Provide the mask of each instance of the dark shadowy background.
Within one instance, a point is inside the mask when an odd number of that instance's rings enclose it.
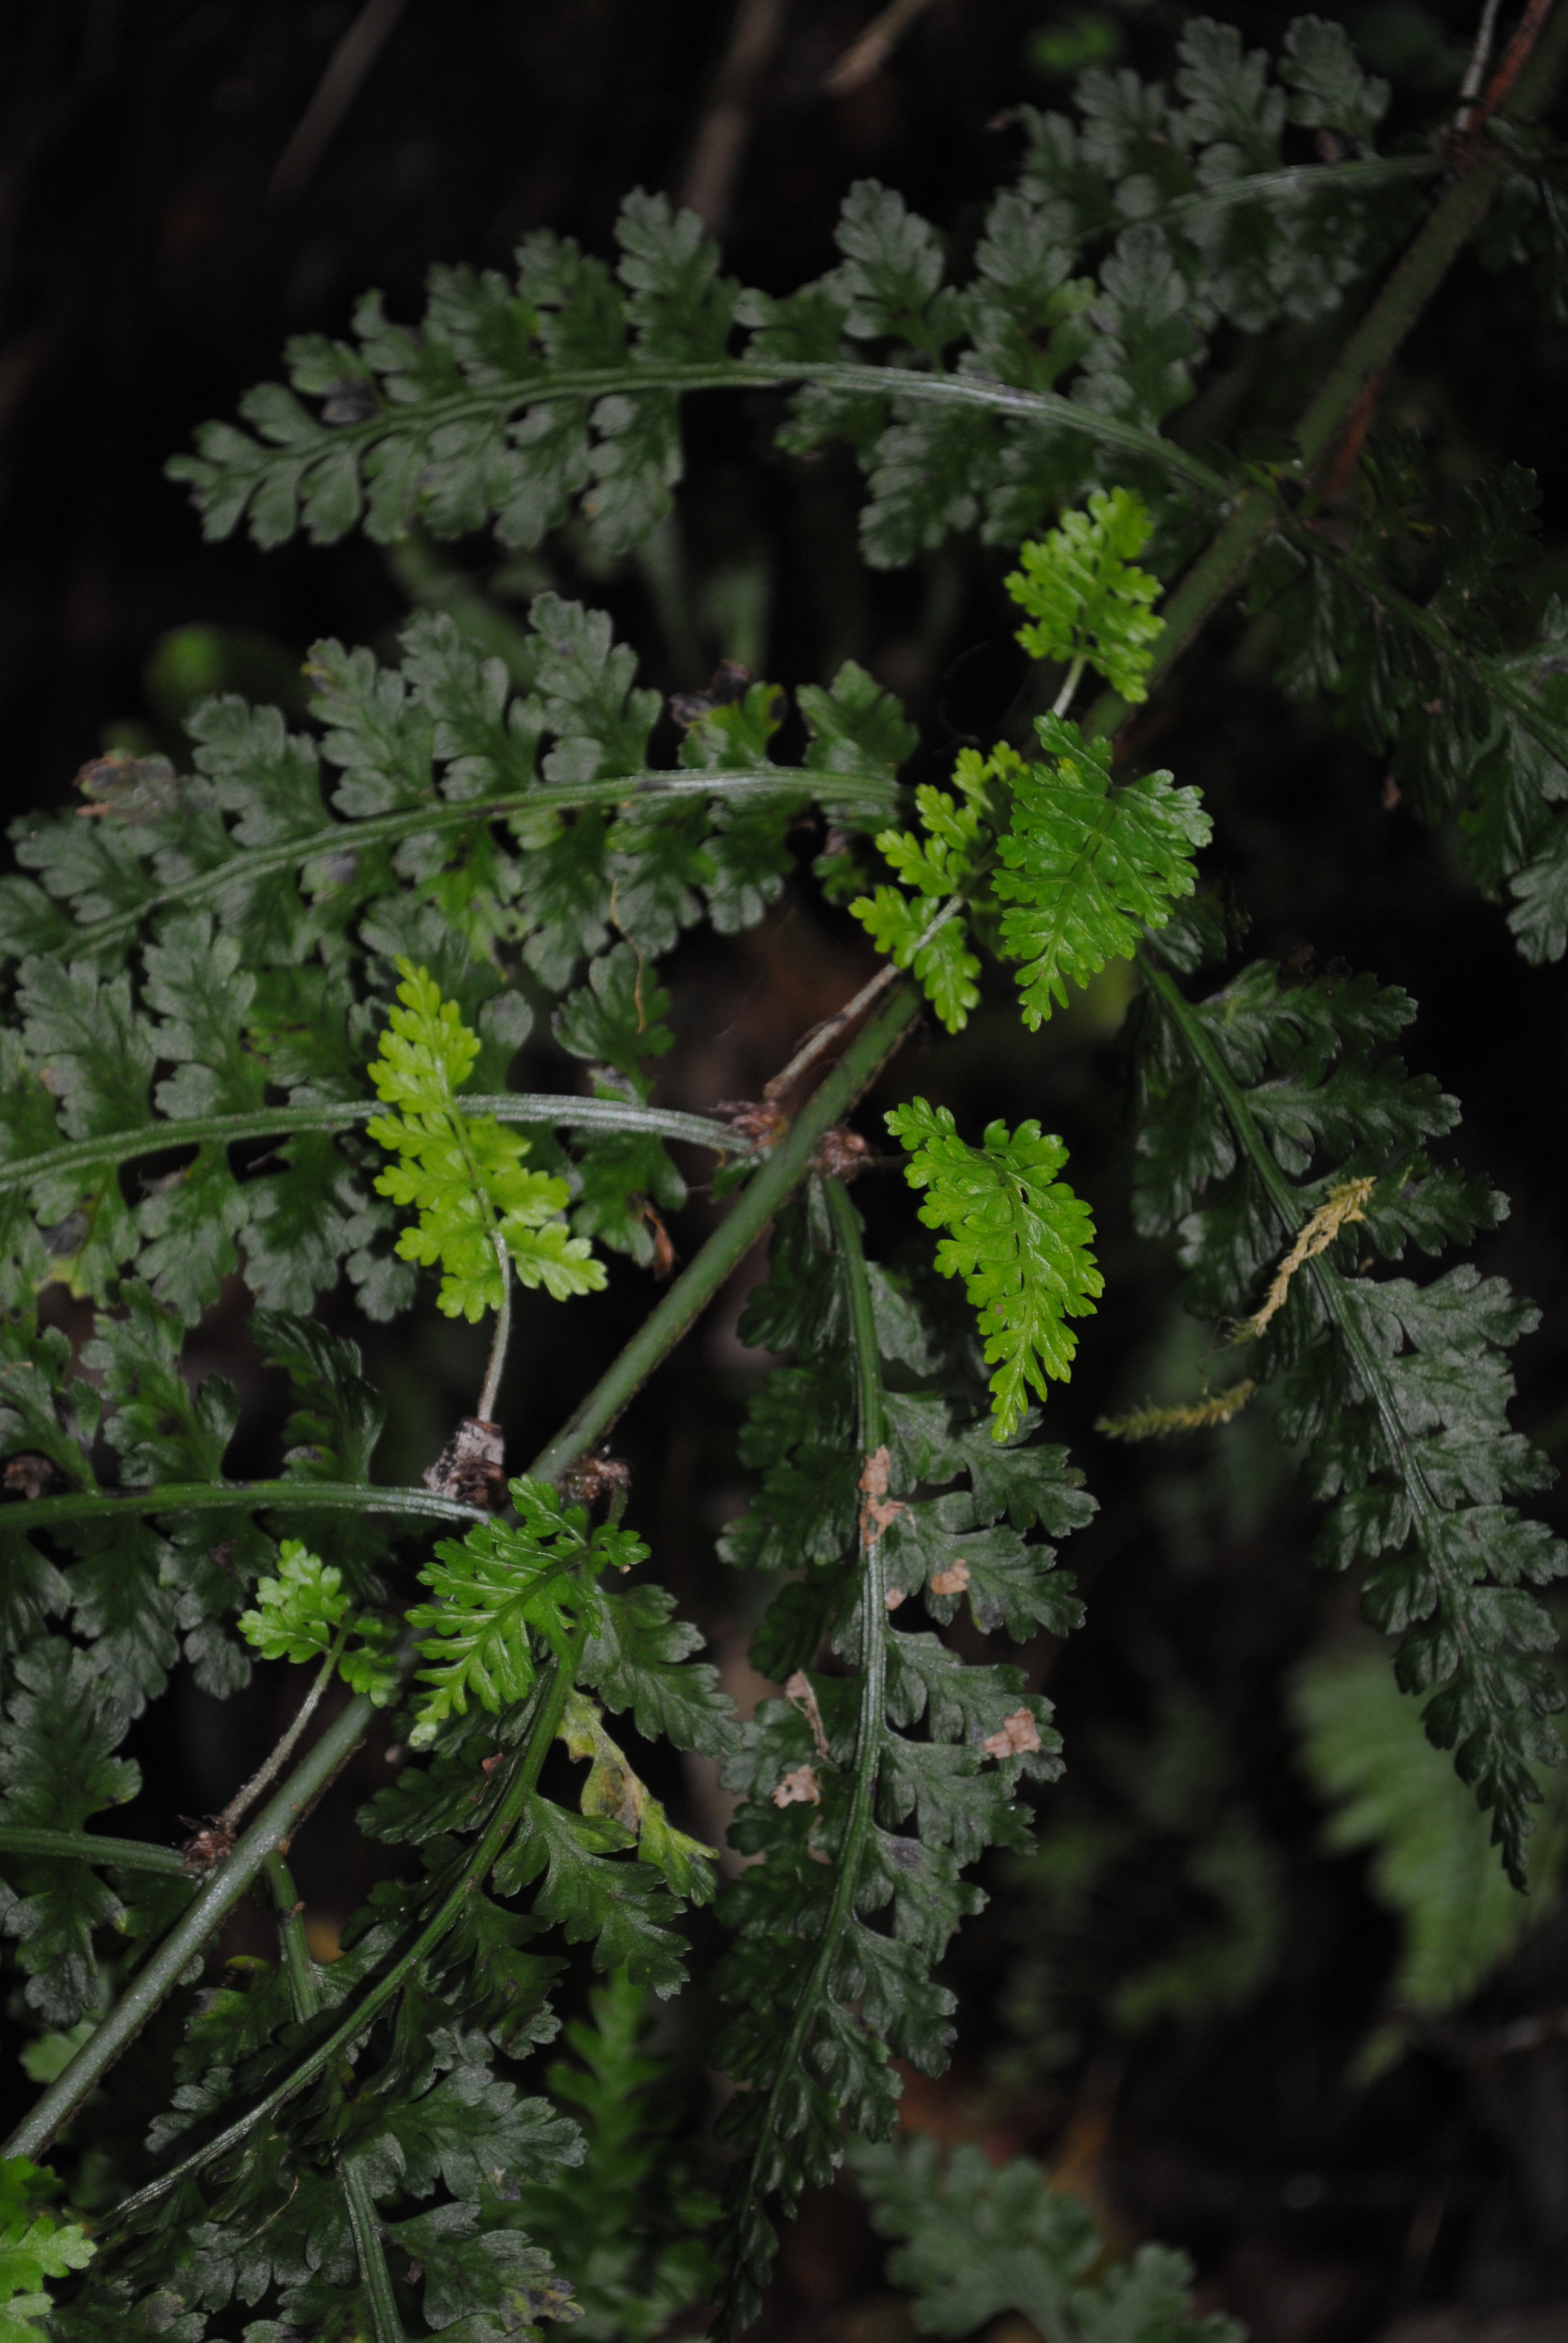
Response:
[[[387,648],[417,586],[416,552],[206,546],[163,461],[276,365],[288,333],[342,330],[367,286],[409,317],[433,262],[504,267],[519,236],[545,225],[606,250],[619,198],[638,183],[697,203],[745,281],[783,291],[829,264],[836,208],[857,176],[878,176],[961,237],[1017,151],[1010,106],[1068,102],[1074,64],[1121,59],[1161,75],[1190,10],[1151,0],[1088,9],[1034,0],[933,0],[853,87],[823,85],[874,13],[859,0],[15,0],[0,17],[0,735],[8,810],[64,803],[75,769],[109,741],[178,746],[181,709],[215,686],[302,706],[301,659],[322,633]],[[1032,1040],[999,999],[957,1043],[922,1042],[919,1082],[970,1124],[1032,1113],[1065,1135],[1100,1224],[1110,1291],[1071,1390],[1050,1403],[1103,1508],[1074,1554],[1091,1623],[1068,1646],[1024,1655],[1059,1703],[1070,1774],[1044,1808],[1066,1867],[1050,1891],[999,1865],[990,1909],[953,1954],[963,2014],[952,2075],[910,2089],[911,2121],[1044,2157],[1094,2198],[1120,2240],[1159,2235],[1195,2253],[1207,2298],[1245,2317],[1262,2343],[1568,2336],[1568,1931],[1551,1911],[1480,2002],[1363,2087],[1351,2064],[1380,2010],[1396,1939],[1356,1860],[1326,1855],[1289,1714],[1292,1671],[1354,1618],[1352,1593],[1312,1574],[1310,1513],[1262,1429],[1245,1422],[1199,1449],[1130,1455],[1094,1435],[1095,1415],[1192,1377],[1205,1340],[1173,1312],[1171,1262],[1130,1232],[1121,988],[1107,981]],[[1267,681],[1266,648],[1238,612],[1222,615],[1145,720],[1147,749],[1204,789],[1256,949],[1367,965],[1421,1001],[1410,1051],[1464,1102],[1458,1150],[1512,1194],[1513,1216],[1483,1254],[1544,1310],[1522,1354],[1518,1422],[1551,1449],[1568,1443],[1566,978],[1518,962],[1497,910],[1474,900],[1445,844],[1383,804],[1382,772],[1318,709],[1290,709]],[[477,541],[449,554],[505,608],[548,583],[605,603],[660,689],[692,688],[726,655],[789,685],[825,679],[849,655],[909,699],[934,770],[960,738],[993,739],[1020,678],[996,556],[963,544],[890,578],[859,566],[849,463],[788,465],[769,451],[772,405],[710,397],[689,406],[689,476],[674,529],[607,575],[568,541],[519,563]],[[1546,523],[1535,599],[1563,573],[1568,340],[1525,288],[1465,257],[1399,361],[1383,413],[1420,431],[1448,481],[1512,457],[1540,472]],[[742,1494],[732,1436],[759,1363],[737,1340],[732,1292],[628,1420],[634,1518],[744,1697],[749,1590],[715,1563],[713,1533]],[[869,962],[859,933],[799,896],[749,938],[689,943],[673,969],[678,1044],[658,1096],[683,1106],[756,1094],[804,1027],[852,990]],[[767,2335],[886,2343],[910,2333],[849,2187],[816,2198],[787,2245]],[[144,1743],[150,1829],[220,1804],[266,1742],[286,1688],[262,1681],[226,1711],[187,1692],[176,1738]],[[649,1304],[652,1282],[628,1268],[566,1353],[548,1311],[526,1314],[505,1392],[511,1453],[528,1455]],[[366,1340],[392,1405],[385,1468],[401,1478],[426,1462],[474,1388],[477,1337],[432,1318]],[[1452,106],[1477,4],[1337,7],[1411,126]],[[319,1946],[366,1883],[347,1815],[383,1760],[376,1749],[297,1856]],[[257,1454],[276,1436],[277,1399],[246,1348],[238,1296],[202,1331],[196,1362],[240,1383]],[[1304,403],[1342,327],[1334,321],[1284,340],[1271,392],[1282,418]],[[1116,1986],[1185,1945],[1195,1983],[1139,2021]],[[1292,11],[1250,3],[1212,9],[1272,47]],[[874,1237],[907,1242],[906,1205],[867,1182]],[[1076,1903],[1060,1890],[1075,1846],[1115,1841]],[[666,1784],[705,1831],[720,1813],[711,1781]],[[709,1208],[699,1197],[673,1235],[689,1255]]]

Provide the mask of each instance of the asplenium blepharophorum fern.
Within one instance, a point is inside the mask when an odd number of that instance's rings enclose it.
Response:
[[[376,1189],[398,1205],[415,1207],[418,1220],[397,1240],[399,1257],[443,1270],[438,1302],[447,1314],[476,1321],[504,1301],[503,1249],[524,1286],[544,1286],[555,1299],[602,1289],[606,1274],[587,1240],[570,1235],[565,1217],[570,1191],[559,1176],[522,1168],[530,1142],[487,1114],[469,1115],[457,1095],[479,1053],[479,1038],[463,1023],[457,1003],[445,1000],[428,972],[399,958],[397,999],[368,1073],[379,1097],[397,1111],[371,1121],[367,1135],[401,1160],[377,1178]]]
[[[527,2333],[570,2308],[565,2283],[519,2227],[497,2174],[530,2191],[569,2187],[585,2144],[517,2062],[553,2031],[549,1997],[573,1946],[602,1968],[673,1992],[683,1974],[682,1906],[707,1892],[702,1852],[670,1825],[604,1713],[722,1762],[742,1799],[719,1985],[730,2100],[725,2322],[754,2308],[772,2253],[772,2223],[840,2154],[846,2121],[885,2132],[897,2107],[898,2058],[935,2072],[948,2056],[949,1990],[932,1977],[953,1929],[977,1907],[964,1870],[990,1844],[1020,1844],[1021,1790],[1059,1765],[1048,1703],[1006,1662],[975,1664],[943,1636],[961,1602],[975,1636],[1069,1633],[1079,1614],[1053,1540],[1091,1511],[1060,1450],[1039,1444],[1029,1391],[1043,1395],[1099,1283],[1052,1141],[994,1127],[978,1151],[918,1103],[902,1111],[945,1249],[996,1347],[986,1380],[918,1283],[866,1259],[848,1192],[810,1170],[914,1011],[897,993],[783,1134],[766,1131],[729,1218],[548,1452],[550,1475],[514,1484],[519,1524],[370,1477],[378,1408],[356,1353],[307,1313],[345,1268],[367,1313],[389,1318],[441,1272],[437,1302],[476,1318],[505,1295],[508,1262],[552,1291],[604,1274],[583,1241],[650,1258],[652,1216],[683,1193],[666,1137],[704,1137],[649,1104],[666,1000],[658,964],[703,916],[723,933],[755,923],[792,878],[791,822],[819,807],[838,830],[880,830],[892,881],[858,906],[861,923],[960,1030],[988,951],[1020,963],[1026,1023],[1111,960],[1160,939],[1190,974],[1207,926],[1181,910],[1208,828],[1165,774],[1118,782],[1103,700],[1077,726],[1046,719],[1040,756],[966,752],[955,790],[917,797],[919,830],[890,827],[912,744],[900,713],[859,669],[799,696],[805,761],[780,765],[775,694],[688,707],[677,769],[648,762],[659,713],[603,616],[546,594],[510,645],[512,673],[420,618],[397,667],[318,646],[312,674],[320,739],[226,700],[192,713],[196,769],[100,761],[87,821],[41,820],[22,839],[0,923],[20,1013],[1,1063],[5,1452],[19,1494],[1,1521],[11,1679],[0,1729],[5,1926],[61,2066],[17,2137],[39,2153],[96,2090],[112,2140],[148,2140],[49,2316],[58,2339],[267,2328]],[[643,544],[669,507],[685,387],[799,383],[785,445],[849,437],[871,483],[864,542],[898,564],[975,527],[1020,556],[1031,648],[1131,695],[1170,672],[1251,561],[1258,598],[1281,598],[1282,676],[1342,695],[1432,809],[1460,805],[1477,870],[1513,883],[1534,950],[1563,926],[1562,711],[1550,628],[1509,638],[1493,576],[1523,534],[1517,482],[1438,542],[1442,578],[1398,577],[1388,498],[1362,531],[1308,528],[1307,495],[1423,297],[1505,185],[1543,212],[1516,144],[1541,96],[1517,76],[1507,138],[1371,153],[1387,93],[1359,68],[1344,35],[1304,18],[1288,31],[1275,85],[1232,27],[1192,24],[1171,89],[1084,81],[1091,120],[1027,119],[1024,168],[991,208],[960,286],[934,229],[863,183],[844,211],[839,266],[783,299],[741,292],[691,218],[633,197],[617,273],[548,236],[529,239],[518,284],[447,271],[417,336],[372,306],[355,343],[296,348],[295,387],[185,466],[213,530],[502,535],[532,543],[579,508],[598,552]],[[1525,1319],[1464,1268],[1417,1286],[1352,1274],[1344,1221],[1251,1345],[1260,1381],[1277,1373],[1342,1560],[1372,1564],[1368,1597],[1519,1867],[1529,1775],[1544,1747],[1549,1626],[1520,1584],[1555,1569],[1551,1544],[1503,1503],[1540,1469],[1507,1428],[1505,1349]],[[1149,1232],[1180,1231],[1197,1307],[1251,1321],[1328,1196],[1373,1179],[1360,1225],[1375,1252],[1466,1241],[1486,1223],[1474,1183],[1418,1161],[1445,1121],[1436,1088],[1369,1067],[1392,1020],[1364,988],[1280,999],[1271,971],[1191,1002],[1147,960],[1141,1073],[1149,1111],[1138,1209]],[[409,1854],[343,1930],[342,1957],[310,1960],[281,1846],[371,1721],[357,1694],[210,1875],[88,1825],[137,1794],[127,1729],[178,1663],[225,1693],[245,1680],[238,1618],[325,1666],[349,1616],[415,1636],[426,1664],[390,1731],[418,1752],[369,1803],[365,1827]],[[779,1361],[750,1408],[741,1459],[759,1483],[727,1555],[769,1573],[757,1663],[784,1689],[741,1731],[631,1534],[566,1504],[553,1483],[634,1395],[772,1217],[746,1336]],[[1221,319],[1251,337],[1327,315],[1442,176],[1398,277],[1302,417],[1292,454],[1258,467],[1235,442],[1211,463],[1160,427],[1191,394]],[[932,2226],[923,2306],[966,2317],[976,2235],[1000,2204],[1034,2218],[1064,2318],[1168,2333],[1186,2318],[1169,2263],[1084,2283],[1037,2177],[990,2190],[961,2160],[940,2183],[961,2217]],[[295,1397],[279,1477],[227,1476],[239,1400],[216,1376],[192,1383],[183,1332],[236,1276]],[[254,1881],[277,1906],[279,1961],[176,2006],[173,2093],[150,2105],[120,2054]],[[498,1091],[543,995],[595,1084],[473,1113],[463,1084]],[[97,1321],[77,1374],[71,1342],[32,1315],[35,1290],[67,1278]],[[1149,576],[1175,576],[1224,512],[1211,556],[1198,558],[1156,636],[1134,497],[1150,513]],[[1282,141],[1302,131],[1354,143],[1353,160],[1298,162]],[[433,1563],[406,1523],[459,1526]],[[177,1153],[137,1197],[124,1167]]]

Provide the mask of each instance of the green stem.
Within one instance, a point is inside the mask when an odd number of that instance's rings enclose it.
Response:
[[[737,2231],[742,2233],[765,2192],[759,2184],[759,2163],[778,2127],[783,2094],[793,2085],[818,2011],[829,1995],[843,1935],[853,1907],[874,1813],[875,1795],[885,1727],[888,1618],[879,1524],[864,1501],[859,1517],[861,1683],[849,1805],[838,1854],[834,1885],[818,1949],[779,2051],[741,2197],[731,2217]],[[885,1411],[873,1306],[856,1211],[841,1181],[832,1177],[823,1183],[847,1297],[855,1359],[860,1455],[869,1463],[885,1444]],[[733,2322],[721,2312],[719,2333],[733,2334]]]
[[[276,1480],[240,1483],[172,1483],[123,1492],[83,1492],[0,1505],[0,1525],[9,1532],[51,1529],[64,1523],[123,1515],[140,1516],[184,1511],[349,1511],[364,1513],[387,1513],[439,1523],[467,1523],[487,1518],[481,1510],[421,1488]]]
[[[897,809],[898,787],[891,775],[819,773],[811,768],[777,768],[759,773],[756,769],[691,772],[647,771],[583,782],[538,785],[482,799],[427,801],[381,816],[345,820],[268,846],[239,849],[224,863],[151,892],[131,910],[75,927],[67,940],[71,951],[86,951],[135,937],[146,919],[172,906],[188,907],[221,900],[239,880],[247,883],[266,873],[296,869],[343,853],[523,814],[601,806],[622,807],[705,797],[737,799],[829,798],[835,804],[859,802],[869,811],[889,814]]]
[[[324,2041],[246,2114],[204,2147],[119,2205],[106,2219],[116,2226],[235,2147],[318,2075],[369,2026],[397,1993],[407,1976],[460,1917],[468,1898],[488,1871],[525,1812],[545,1759],[559,1726],[586,1633],[586,1618],[578,1628],[569,1666],[554,1661],[541,1672],[534,1696],[533,1718],[525,1746],[513,1761],[485,1829],[434,1915],[406,1949]]]
[[[123,1868],[188,1876],[186,1858],[179,1849],[136,1840],[123,1840],[85,1833],[0,1823],[0,1853],[55,1860],[82,1860],[107,1868]]]
[[[371,2309],[377,2343],[407,2343],[395,2298],[372,2192],[361,2168],[350,2159],[337,2155],[336,2160],[348,2213],[361,2278]],[[318,2014],[320,2006],[319,1979],[305,1936],[302,1913],[293,1877],[281,1854],[269,1856],[266,1870],[277,1911],[279,1936],[295,2020],[303,2024]]]
[[[86,1168],[129,1162],[143,1157],[204,1143],[286,1138],[296,1132],[337,1132],[359,1127],[386,1111],[381,1101],[367,1100],[258,1110],[255,1111],[170,1121],[67,1143],[0,1164],[0,1195],[28,1189],[36,1182]],[[462,1094],[457,1100],[467,1115],[493,1117],[500,1122],[647,1133],[724,1152],[743,1151],[748,1142],[728,1126],[697,1114],[552,1093]]]
[[[407,2343],[394,2294],[382,2233],[373,2197],[360,2163],[351,2157],[339,2157],[337,2161],[354,2238],[361,2280],[370,2307],[375,2343]]]
[[[586,400],[645,392],[760,389],[809,383],[858,394],[988,409],[1035,417],[1156,462],[1210,494],[1223,496],[1231,485],[1201,459],[1161,435],[1051,391],[1029,390],[980,374],[941,373],[845,360],[767,362],[743,358],[706,361],[638,360],[617,367],[564,371],[457,392],[409,409],[388,405],[363,424],[323,427],[319,451],[296,442],[290,453],[297,460],[357,445],[365,451],[409,425],[423,436],[447,424],[513,414],[560,399]]]
[[[306,1937],[300,1902],[291,1873],[282,1853],[275,1852],[266,1857],[266,1869],[276,1908],[280,1940],[294,2018],[301,2023],[317,2015],[320,2006],[319,1983]]]
[[[332,1678],[353,1622],[351,1616],[343,1620],[297,1714],[262,1765],[234,1795],[216,1820],[219,1829],[231,1834],[259,1795],[280,1771],[305,1732]]]
[[[876,1075],[920,1008],[920,995],[906,986],[845,1054],[671,1292],[532,1469],[537,1478],[560,1473],[608,1425],[685,1332],[808,1169],[819,1141]],[[140,1513],[218,1504],[297,1507],[315,1503],[407,1513],[443,1521],[484,1519],[479,1511],[427,1493],[286,1482],[216,1490],[203,1483],[135,1493],[130,1498],[70,1497],[30,1501],[3,1509],[7,1525],[34,1528],[122,1506]],[[35,2108],[6,2153],[39,2154],[176,1981],[189,1957],[187,1916],[116,2008]],[[223,1915],[285,1832],[265,1838],[278,1811],[300,1812],[312,1800],[320,1749],[347,1731],[354,1746],[376,1713],[367,1698],[357,1698],[247,1833],[195,1909]],[[460,1912],[466,1894],[490,1860],[488,1855],[446,1903],[368,2012],[373,2016],[405,1973]],[[542,1764],[570,1684],[556,1682],[549,1731],[528,1744]],[[319,2070],[334,2046],[303,2076],[289,2082],[262,2112]],[[233,1877],[239,1883],[219,1904],[212,1901]],[[234,2136],[240,2137],[255,2117],[245,2118]],[[519,1795],[525,1803],[537,1765]],[[239,1876],[242,1851],[251,1868]],[[121,2020],[134,1995],[136,2007]]]
[[[608,1430],[648,1376],[689,1329],[808,1172],[820,1140],[874,1079],[922,1006],[917,987],[901,985],[880,1015],[858,1036],[735,1202],[728,1216],[560,1432],[528,1468],[531,1478],[553,1481]]]
[[[500,1273],[502,1291],[485,1379],[476,1407],[477,1417],[482,1422],[493,1421],[508,1345],[511,1322],[511,1260],[504,1239],[498,1229],[492,1234]]]
[[[269,1802],[176,1925],[129,1985],[118,2002],[6,2141],[0,2154],[41,2161],[58,2133],[148,2020],[228,1913],[246,1894],[271,1855],[285,1848],[297,1825],[357,1748],[376,1713],[368,1699],[353,1700],[319,1738],[289,1781]]]
[[[1299,421],[1295,432],[1300,478],[1313,476],[1352,420],[1360,401],[1402,344],[1513,168],[1513,159],[1498,142],[1487,142],[1440,196]],[[1177,586],[1164,607],[1165,629],[1157,644],[1147,680],[1151,690],[1161,681],[1216,608],[1233,591],[1261,544],[1283,516],[1274,488],[1259,484],[1242,494],[1205,553]],[[1556,7],[1531,61],[1501,112],[1514,122],[1534,121],[1550,101],[1568,52],[1568,7]],[[1085,720],[1085,732],[1098,738],[1118,729],[1131,710],[1118,694],[1107,690],[1096,702]]]

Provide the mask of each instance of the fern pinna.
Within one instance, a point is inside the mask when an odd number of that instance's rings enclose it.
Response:
[[[1528,547],[1532,485],[1516,472],[1455,495],[1421,475],[1420,449],[1373,433],[1369,390],[1463,241],[1484,221],[1496,264],[1550,268],[1555,165],[1533,129],[1568,45],[1568,9],[1550,11],[1464,136],[1375,147],[1388,91],[1310,16],[1275,65],[1227,26],[1190,25],[1171,88],[1086,74],[1077,120],[1024,116],[1025,153],[966,265],[891,190],[851,190],[836,266],[784,297],[733,284],[692,216],[633,196],[614,268],[544,233],[511,277],[438,270],[417,329],[371,300],[175,467],[211,534],[493,528],[531,548],[570,525],[598,559],[638,544],[664,519],[679,479],[686,391],[791,387],[779,445],[852,446],[868,484],[862,546],[893,568],[965,531],[995,550],[998,597],[1034,667],[1012,734],[961,747],[939,779],[900,781],[917,741],[902,710],[863,670],[778,689],[742,675],[674,702],[676,759],[604,614],[541,592],[504,661],[448,615],[416,616],[393,663],[319,643],[309,659],[311,728],[220,698],[191,718],[191,772],[128,750],[95,760],[79,815],[35,819],[0,888],[0,1914],[44,2090],[6,2146],[0,2330],[280,2343],[294,2336],[496,2339],[579,2318],[588,2335],[648,2336],[703,2298],[732,2334],[750,2324],[801,2189],[854,2167],[930,2328],[968,2333],[1000,2309],[1066,2337],[1211,2338],[1177,2257],[1111,2267],[1089,2216],[1030,2167],[890,2146],[905,2066],[947,2060],[953,1999],[935,1974],[992,1847],[1021,1848],[1064,1757],[1048,1704],[1005,1643],[1069,1634],[1081,1613],[1058,1547],[1094,1511],[1083,1478],[1044,1436],[1107,1273],[1061,1139],[1027,1120],[969,1131],[901,1071],[883,1158],[921,1258],[877,1260],[849,1182],[871,1151],[845,1123],[926,1010],[950,1035],[991,988],[1033,1032],[1120,961],[1137,990],[1140,1232],[1176,1239],[1191,1307],[1235,1349],[1224,1390],[1106,1427],[1128,1436],[1269,1409],[1520,1885],[1539,1775],[1556,1757],[1552,1631],[1560,1549],[1514,1503],[1545,1468],[1505,1416],[1524,1305],[1466,1262],[1423,1282],[1379,1272],[1470,1243],[1503,1209],[1485,1179],[1428,1160],[1457,1115],[1390,1052],[1412,1004],[1372,978],[1296,979],[1254,961],[1204,990],[1231,928],[1196,860],[1214,841],[1191,787],[1116,736],[1244,581],[1282,686],[1325,695],[1380,748],[1419,811],[1456,815],[1469,865],[1530,954],[1562,953],[1567,746],[1554,607],[1533,628],[1509,590]],[[770,1230],[768,1275],[750,1295],[743,1340],[773,1356],[739,1442],[752,1490],[721,1551],[772,1589],[751,1647],[776,1691],[743,1725],[661,1580],[642,1513],[603,1443],[692,1322]],[[736,934],[813,874],[879,963],[754,1102],[699,1116],[651,1104],[672,992],[660,972],[685,933]],[[184,1666],[205,1693],[236,1692],[252,1656],[307,1668],[295,1723],[186,1850],[93,1827],[139,1793],[123,1745]],[[525,1473],[496,1423],[516,1283],[555,1307],[624,1273],[606,1255],[666,1270],[694,1160],[728,1207],[635,1335]],[[713,1977],[727,2101],[717,2204],[689,2158],[662,2170],[644,2024],[685,1982],[719,1854],[674,1821],[657,1745],[720,1766],[739,1801]],[[317,1299],[489,1323],[489,1365],[446,1452],[417,1486],[373,1477],[382,1403]],[[1221,330],[1255,337],[1359,309],[1287,455],[1163,427],[1192,395]],[[381,1882],[319,1962],[286,1859],[310,1810],[375,1725],[397,1769],[358,1817]],[[292,1410],[275,1468],[228,1469],[239,1396],[186,1346],[237,1277]],[[226,1916],[253,1892],[270,1899],[277,1956],[191,1991]],[[538,2061],[561,2026],[553,2002],[594,1973],[576,2065]],[[560,1086],[508,1086],[530,1033],[550,1041]],[[57,1282],[92,1316],[75,1347],[36,1298]]]

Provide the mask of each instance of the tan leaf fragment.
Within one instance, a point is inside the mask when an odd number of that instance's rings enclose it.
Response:
[[[817,1698],[805,1671],[797,1670],[783,1685],[784,1695],[806,1719],[819,1755],[826,1761],[829,1756],[829,1749]]]
[[[987,1754],[1000,1760],[1022,1754],[1039,1752],[1041,1745],[1035,1718],[1031,1711],[1025,1705],[1005,1718],[997,1732],[986,1737],[981,1745]]]
[[[968,1563],[960,1557],[950,1565],[932,1574],[929,1582],[931,1592],[939,1595],[956,1595],[965,1591],[971,1582]]]
[[[809,1803],[819,1805],[821,1797],[820,1785],[815,1767],[809,1763],[805,1763],[784,1776],[772,1793],[772,1802],[781,1809],[794,1803]]]
[[[886,1497],[890,1484],[890,1452],[885,1443],[865,1459],[859,1483],[859,1491],[869,1497]]]
[[[884,1598],[887,1609],[890,1612],[897,1610],[907,1599],[905,1593],[899,1588],[889,1588]]]

